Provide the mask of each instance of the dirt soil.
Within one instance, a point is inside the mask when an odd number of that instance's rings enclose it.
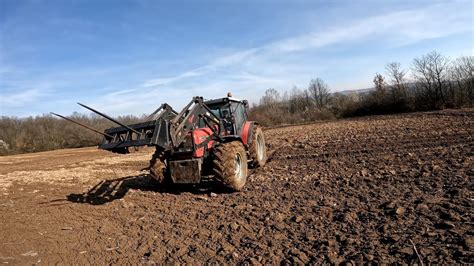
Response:
[[[248,263],[252,264],[311,263],[353,264],[359,262],[392,263],[474,263],[473,209],[474,143],[474,110],[449,111],[445,111],[364,118],[269,129],[264,131],[270,156],[266,166],[253,171],[244,192],[226,193],[208,183],[197,188],[157,186],[142,168],[146,167],[152,151],[147,150],[127,155],[117,155],[91,148],[63,150],[14,156],[0,157],[0,262],[5,264],[58,263],[64,264],[187,263]]]

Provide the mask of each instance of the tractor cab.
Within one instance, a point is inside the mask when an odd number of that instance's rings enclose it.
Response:
[[[227,135],[240,135],[244,124],[247,119],[247,115],[248,103],[246,100],[242,101],[238,99],[230,97],[226,97],[224,98],[214,99],[205,101],[204,104],[209,107],[213,114],[221,119]]]

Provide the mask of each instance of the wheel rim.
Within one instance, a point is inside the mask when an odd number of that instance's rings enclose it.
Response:
[[[263,137],[260,135],[258,135],[257,138],[257,158],[259,161],[263,160],[263,158],[265,150]]]
[[[240,153],[237,153],[235,157],[235,167],[234,171],[235,175],[236,178],[240,179],[242,175],[242,159]]]

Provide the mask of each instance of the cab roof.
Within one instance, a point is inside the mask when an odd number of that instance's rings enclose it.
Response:
[[[245,102],[241,100],[236,98],[230,97],[223,97],[225,98],[212,99],[204,101],[205,104],[208,105],[218,105],[227,103],[232,102],[244,103]]]

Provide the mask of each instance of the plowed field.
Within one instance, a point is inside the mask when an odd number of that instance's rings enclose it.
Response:
[[[474,110],[448,111],[370,117],[264,130],[270,161],[262,168],[253,170],[245,189],[238,193],[224,193],[208,183],[199,187],[161,187],[156,185],[144,170],[153,151],[146,150],[126,155],[117,155],[91,148],[62,150],[40,153],[0,157],[0,262],[9,264],[54,263],[68,264],[139,263],[242,263],[259,264],[300,263],[355,263],[360,262],[397,263],[474,263],[473,209],[474,201]]]

